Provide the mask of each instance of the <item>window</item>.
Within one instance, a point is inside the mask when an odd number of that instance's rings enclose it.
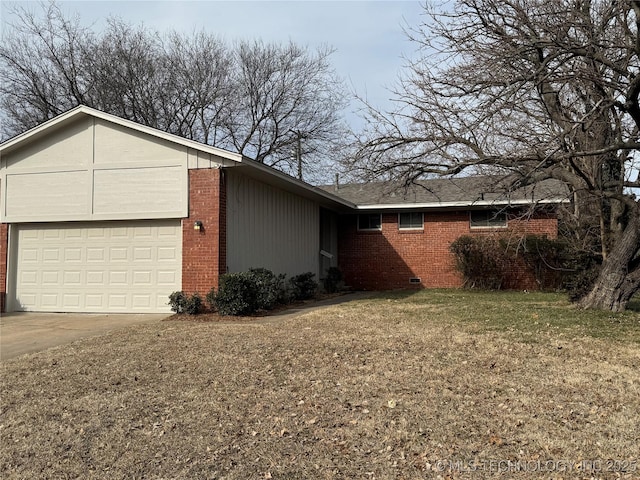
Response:
[[[505,212],[493,210],[470,211],[470,228],[502,228],[507,226],[507,217]]]
[[[376,213],[374,214],[358,214],[358,230],[381,230],[381,214]]]
[[[399,229],[423,229],[424,222],[423,213],[421,212],[403,212],[399,214],[398,221]]]

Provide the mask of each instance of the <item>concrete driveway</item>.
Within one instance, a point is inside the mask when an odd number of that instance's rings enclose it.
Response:
[[[87,337],[98,335],[116,329],[135,324],[158,321],[167,318],[171,314],[94,314],[28,313],[17,313],[3,314],[0,318],[0,360],[5,360],[25,354],[39,351]]]

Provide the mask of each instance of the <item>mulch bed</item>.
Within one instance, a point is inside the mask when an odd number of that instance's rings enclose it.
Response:
[[[163,320],[169,322],[175,321],[182,322],[204,322],[239,323],[256,321],[265,317],[269,317],[281,314],[289,311],[312,306],[320,302],[345,295],[345,293],[337,293],[327,294],[319,294],[312,299],[292,303],[285,305],[281,305],[271,310],[260,310],[253,315],[247,316],[242,316],[222,315],[214,311],[205,311],[196,315],[183,314],[175,314]]]

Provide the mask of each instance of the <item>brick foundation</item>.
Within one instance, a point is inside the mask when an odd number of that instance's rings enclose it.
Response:
[[[218,287],[219,276],[226,272],[226,191],[223,172],[219,169],[193,169],[189,172],[189,216],[182,221],[182,289],[189,294],[197,292],[204,297],[212,287]],[[194,224],[197,220],[202,222],[203,228],[199,231],[194,230]]]
[[[462,286],[462,280],[454,266],[454,259],[449,250],[450,244],[462,235],[512,234],[517,236],[528,234],[546,235],[550,238],[557,237],[557,218],[542,214],[530,219],[511,219],[507,229],[471,229],[469,225],[469,214],[465,211],[450,212],[424,212],[424,230],[398,230],[398,213],[383,213],[382,218],[382,231],[357,231],[357,215],[342,215],[339,221],[339,265],[345,277],[346,284],[356,289],[373,290],[382,290],[404,288],[445,288]],[[523,265],[514,265],[513,272],[505,283],[509,289],[536,289],[537,284],[532,273],[526,271]],[[420,279],[419,283],[410,283],[411,278]]]

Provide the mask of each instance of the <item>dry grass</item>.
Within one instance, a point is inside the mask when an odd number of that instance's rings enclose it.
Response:
[[[384,295],[286,319],[266,318],[244,323],[163,322],[136,327],[3,363],[0,422],[0,478],[180,479],[341,478],[640,478],[640,325],[638,311],[619,315],[578,313],[556,295],[488,294],[448,291],[427,291],[414,294]],[[577,471],[583,461],[595,461],[593,470]]]

